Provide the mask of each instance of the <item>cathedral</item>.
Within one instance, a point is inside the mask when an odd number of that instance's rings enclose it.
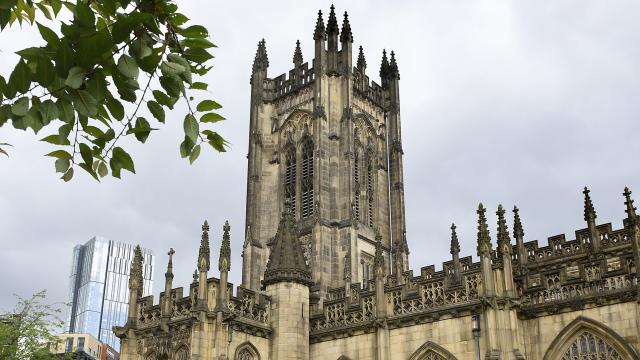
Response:
[[[354,50],[351,26],[346,11],[340,25],[332,5],[326,24],[320,11],[313,31],[314,59],[305,62],[298,42],[293,54],[293,70],[270,78],[266,41],[259,42],[252,69],[245,236],[243,244],[242,284],[236,288],[227,281],[231,265],[229,223],[224,224],[216,277],[212,276],[208,222],[204,221],[194,281],[186,287],[173,287],[172,249],[169,253],[164,290],[155,303],[153,296],[141,297],[142,259],[139,247],[131,267],[127,324],[113,329],[121,341],[121,360],[339,360],[451,360],[456,359],[601,360],[640,360],[640,295],[636,268],[640,261],[640,221],[629,190],[625,188],[620,203],[625,212],[622,229],[596,223],[596,211],[587,188],[583,189],[585,227],[567,239],[564,234],[551,236],[546,244],[525,240],[524,224],[514,206],[512,226],[507,223],[505,207],[488,210],[481,204],[477,207],[477,260],[461,255],[455,225],[451,225],[450,258],[440,266],[423,266],[417,274],[410,270],[405,225],[399,72],[394,52],[382,52],[379,84],[371,80],[362,47]],[[486,211],[496,211],[498,221],[495,227],[487,223]]]

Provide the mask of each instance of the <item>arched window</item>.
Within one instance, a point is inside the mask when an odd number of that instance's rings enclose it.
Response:
[[[308,137],[303,140],[302,145],[301,174],[301,218],[307,218],[313,215],[314,208],[313,203],[314,194],[313,183],[313,175],[314,171],[313,158],[314,154],[313,141]]]
[[[370,227],[373,227],[374,223],[374,206],[373,208],[374,201],[373,180],[374,182],[373,175],[373,153],[368,153],[366,164],[367,178],[366,180],[367,184],[366,190],[367,204],[367,222]]]
[[[291,211],[295,219],[296,211],[295,213],[296,207],[296,156],[295,147],[291,145],[286,148],[285,153],[285,166],[284,189],[284,199],[290,203]]]
[[[543,360],[589,360],[593,359],[602,360],[636,360],[640,359],[635,351],[624,338],[619,335],[612,329],[594,320],[581,316],[579,316],[564,328],[554,339],[543,358]]]
[[[177,350],[174,356],[174,360],[188,360],[189,358],[189,352],[187,347],[186,346],[182,346],[181,348]]]
[[[246,349],[243,349],[238,353],[237,360],[254,360],[253,354]]]
[[[408,360],[453,360],[457,359],[452,354],[442,347],[430,341],[427,341],[418,349],[411,356]]]
[[[246,342],[238,347],[235,352],[234,360],[260,360],[260,356],[256,348],[250,343]]]

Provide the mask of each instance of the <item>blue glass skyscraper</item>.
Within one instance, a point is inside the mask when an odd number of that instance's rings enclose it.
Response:
[[[94,237],[83,245],[74,246],[73,258],[69,283],[69,301],[71,305],[67,319],[67,325],[66,330],[71,333],[89,333],[116,349],[120,348],[119,340],[113,333],[111,328],[115,325],[123,325],[127,322],[128,302],[128,283],[131,263],[134,255],[135,246],[99,237]],[[143,295],[150,295],[152,291],[154,258],[151,251],[143,248]]]

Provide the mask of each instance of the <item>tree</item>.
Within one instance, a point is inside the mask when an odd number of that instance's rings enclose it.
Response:
[[[61,329],[64,324],[60,317],[62,310],[60,306],[43,303],[46,297],[46,291],[40,291],[27,300],[17,296],[18,301],[13,311],[5,314],[0,314],[0,359],[7,360],[40,360],[59,359],[56,355],[51,354],[50,347],[55,345],[59,339],[55,336]]]
[[[135,173],[134,160],[119,142],[123,137],[132,136],[143,144],[157,127],[165,122],[167,110],[172,110],[178,101],[185,101],[188,110],[183,119],[184,138],[179,147],[181,156],[192,162],[198,158],[202,143],[207,143],[217,151],[224,151],[228,143],[210,127],[224,118],[215,111],[222,107],[212,99],[203,99],[194,107],[194,90],[207,90],[207,84],[195,79],[206,74],[212,68],[206,64],[213,57],[209,51],[216,46],[209,41],[207,29],[200,25],[188,25],[189,19],[179,11],[175,0],[78,0],[74,3],[62,0],[0,0],[0,31],[9,26],[28,23],[36,25],[44,45],[26,48],[16,52],[21,57],[8,78],[0,76],[0,128],[11,122],[14,128],[22,130],[32,129],[36,133],[46,130],[47,134],[42,140],[57,147],[46,155],[55,159],[55,168],[66,182],[73,177],[75,168],[80,167],[97,180],[108,175],[119,178],[123,169]],[[35,20],[37,13],[60,26],[59,33]],[[7,155],[6,144],[0,143],[0,153]],[[71,21],[58,20],[67,16]]]

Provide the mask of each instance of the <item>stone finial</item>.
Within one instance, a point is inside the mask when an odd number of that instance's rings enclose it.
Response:
[[[168,278],[170,277],[173,278],[173,267],[172,258],[175,253],[174,249],[172,248],[171,247],[168,253],[169,258],[168,261],[167,272],[165,273],[165,277]]]
[[[196,268],[194,271],[193,276],[192,274],[193,282],[193,283],[197,283],[199,279],[198,269]]]
[[[323,40],[326,38],[326,34],[324,22],[322,15],[322,11],[320,9],[318,12],[318,16],[314,32],[314,37],[313,35],[314,40]]]
[[[481,202],[477,209],[478,219],[478,223],[477,248],[478,256],[491,256],[491,245],[489,232],[487,222],[486,215],[485,217],[486,210]]]
[[[624,190],[623,194],[625,198],[625,202],[626,208],[625,212],[627,213],[627,218],[629,219],[630,225],[636,225],[638,221],[638,218],[636,212],[637,209],[633,206],[634,200],[631,199],[631,196],[632,192],[627,188],[629,187],[625,187]]]
[[[451,238],[450,251],[451,255],[459,254],[460,250],[460,246],[458,238],[456,231],[456,225],[452,222],[451,229]]]
[[[523,228],[519,214],[519,210],[515,205],[513,209],[514,217],[514,237],[517,239],[521,239],[524,237],[524,233]]]
[[[505,211],[502,205],[500,204],[496,213],[498,217],[497,228],[497,245],[498,255],[500,258],[504,254],[511,254],[511,243],[507,225],[504,215]]]
[[[382,236],[380,233],[379,229],[376,228],[375,233],[376,233],[375,238],[375,249],[374,264],[375,274],[376,278],[384,279],[385,275],[385,264],[382,246]]]
[[[198,260],[198,268],[199,272],[206,272],[210,270],[210,258],[209,235],[208,236],[209,227],[208,223],[205,219],[202,229],[201,244],[200,244]]]
[[[395,57],[394,51],[391,51],[391,55],[389,67],[389,77],[393,79],[400,79],[399,72]]]
[[[388,77],[390,69],[389,68],[390,66],[385,49],[383,49],[383,54],[379,74],[381,79],[385,79]]]
[[[596,217],[596,212],[595,210],[589,194],[590,190],[585,186],[583,191],[584,197],[584,220],[588,222],[590,222],[595,221]]]
[[[294,282],[309,286],[313,284],[310,270],[305,260],[303,248],[299,241],[295,222],[291,210],[290,201],[286,201],[280,221],[272,246],[263,281],[264,286],[282,282]]]
[[[361,46],[359,46],[359,52],[357,60],[357,68],[363,73],[367,66],[365,58],[363,51],[363,47]]]
[[[138,297],[142,296],[143,280],[143,257],[141,249],[139,245],[136,245],[134,252],[134,256],[132,261],[130,274],[129,279],[129,290],[135,290]]]
[[[254,60],[253,67],[254,72],[261,70],[265,70],[269,67],[269,62],[266,47],[266,43],[263,38],[258,44],[258,46]]]
[[[343,42],[353,42],[353,37],[352,32],[348,18],[348,14],[345,10],[344,15],[344,17],[342,26],[342,30],[340,36],[340,41]]]
[[[333,4],[332,4],[330,8],[330,12],[329,17],[327,23],[327,34],[330,35],[336,35],[339,33],[339,29],[335,13],[335,8]]]
[[[218,265],[219,271],[230,271],[230,259],[231,255],[230,242],[230,235],[229,233],[230,229],[229,222],[225,221],[223,228],[223,237],[220,250],[219,262]]]
[[[299,66],[303,63],[303,58],[300,46],[300,42],[298,39],[296,42],[296,46],[293,57],[293,61],[294,65],[298,67]]]

